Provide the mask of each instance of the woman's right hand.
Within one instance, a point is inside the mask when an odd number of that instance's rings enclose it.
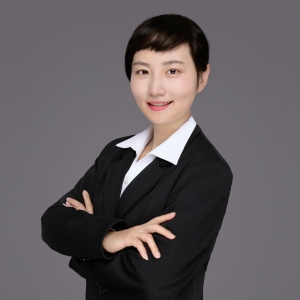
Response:
[[[146,223],[126,229],[118,231],[111,231],[107,233],[103,240],[102,245],[107,252],[114,253],[128,247],[132,246],[136,248],[144,259],[148,260],[147,252],[142,242],[146,242],[155,258],[160,258],[161,255],[158,248],[153,238],[152,233],[156,232],[170,239],[174,239],[175,235],[165,228],[159,224],[174,218],[176,212],[171,213],[156,217],[152,219]]]

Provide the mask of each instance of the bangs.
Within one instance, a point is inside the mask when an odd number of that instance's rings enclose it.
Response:
[[[170,20],[164,24],[159,20],[153,20],[150,31],[148,23],[144,28],[142,27],[135,30],[139,33],[134,33],[133,37],[138,43],[136,46],[136,51],[147,49],[158,51],[168,51],[173,49],[182,44],[186,43],[188,44],[190,39],[186,24],[182,24],[182,22],[178,22],[178,19]]]

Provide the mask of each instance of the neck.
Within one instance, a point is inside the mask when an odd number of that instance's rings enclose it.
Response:
[[[153,132],[152,137],[148,144],[147,145],[151,151],[161,144],[166,140],[184,124],[191,116],[191,114],[189,110],[187,113],[180,118],[173,122],[172,122],[165,124],[157,124],[153,123]]]

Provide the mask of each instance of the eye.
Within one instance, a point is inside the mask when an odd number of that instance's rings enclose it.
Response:
[[[147,73],[149,71],[142,69],[144,70],[140,70],[136,72],[138,75],[146,75],[145,72]],[[141,74],[141,72],[142,72],[142,73]]]
[[[178,73],[179,73],[179,71],[175,69],[171,69],[168,71],[171,71],[171,75],[176,75]],[[176,72],[177,72],[177,73],[176,73]]]

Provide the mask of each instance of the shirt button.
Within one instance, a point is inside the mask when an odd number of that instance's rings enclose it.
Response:
[[[99,293],[100,295],[104,295],[106,292],[106,291],[100,284],[99,287]]]
[[[128,180],[127,177],[125,177],[124,182],[124,184],[127,184]]]

